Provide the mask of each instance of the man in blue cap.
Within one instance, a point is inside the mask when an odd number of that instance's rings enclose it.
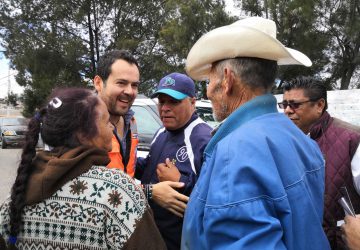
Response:
[[[140,179],[143,185],[155,184],[164,181],[184,182],[184,187],[179,192],[185,195],[189,196],[198,178],[203,160],[203,152],[207,144],[211,137],[211,127],[204,122],[195,112],[195,104],[196,100],[195,87],[193,80],[184,74],[176,73],[171,73],[160,80],[157,90],[152,96],[152,98],[158,97],[158,108],[161,120],[164,127],[159,129],[152,142],[149,154],[146,158],[138,158],[136,169],[136,178]],[[180,249],[181,235],[183,216],[181,210],[172,209],[172,213],[155,203],[150,198],[149,203],[153,210],[156,223],[167,245],[168,249]],[[151,186],[146,189],[151,191]]]

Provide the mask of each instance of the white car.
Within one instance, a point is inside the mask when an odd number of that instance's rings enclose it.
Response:
[[[157,109],[157,105],[152,99],[148,98],[143,95],[138,95],[133,104],[131,108],[135,113],[135,117],[137,124],[138,135],[139,141],[137,155],[142,157],[146,157],[150,149],[150,145],[153,137],[156,132],[162,125],[161,121],[159,117]],[[37,149],[41,150],[45,147],[40,137],[38,142]]]
[[[214,128],[220,123],[214,120],[216,119],[214,118],[212,108],[211,101],[206,99],[198,99],[200,100],[196,100],[196,102],[195,106],[197,114],[207,123],[212,127]],[[158,101],[157,98],[154,98],[153,100],[156,105]]]
[[[139,140],[137,155],[141,157],[146,157],[150,149],[150,145],[153,137],[156,132],[162,125],[158,112],[157,105],[152,99],[148,98],[143,95],[138,95],[133,104],[131,108],[135,113],[135,117],[137,124],[137,128],[138,132]]]
[[[210,100],[200,99],[202,100],[197,100],[195,105],[196,107],[197,114],[207,123],[212,127],[214,128],[220,123],[216,121],[213,115],[212,106]]]
[[[25,118],[20,116],[19,117],[15,116],[16,117],[0,117],[0,136],[1,148],[3,149],[7,148],[7,146],[12,144],[21,145],[25,142],[25,135],[27,131],[28,121],[29,120]]]
[[[157,130],[162,126],[162,123],[159,116],[157,106],[157,98],[151,99],[143,95],[138,95],[133,104],[131,108],[135,113],[135,117],[137,122],[138,136],[139,134],[138,156],[145,157],[149,152],[152,139]],[[215,120],[212,113],[212,108],[210,100],[197,100],[195,105],[197,114],[206,122],[211,126],[214,127],[218,124]]]

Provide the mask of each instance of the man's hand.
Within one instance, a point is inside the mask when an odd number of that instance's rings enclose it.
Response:
[[[160,182],[165,181],[170,181],[177,182],[180,180],[181,174],[177,168],[169,159],[170,158],[166,158],[165,163],[159,163],[157,166],[157,172],[158,178]]]
[[[184,183],[167,181],[163,181],[165,182],[160,182],[156,184],[153,184],[152,197],[152,201],[153,199],[156,203],[170,211],[176,215],[180,217],[183,217],[184,212],[186,208],[186,203],[187,203],[189,199],[190,198],[176,191],[174,188],[180,188],[184,186]]]
[[[347,215],[344,220],[346,222],[341,226],[344,234],[343,239],[350,250],[360,249],[360,217],[355,217],[349,216]]]

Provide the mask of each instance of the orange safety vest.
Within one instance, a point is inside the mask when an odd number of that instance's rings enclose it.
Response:
[[[116,132],[116,127],[114,130],[112,138],[112,150],[109,154],[110,162],[107,166],[109,168],[117,168],[122,170],[130,176],[134,177],[136,161],[136,155],[138,143],[138,137],[136,121],[133,116],[130,121],[130,129],[125,136],[126,138],[126,151],[123,156],[123,151],[121,148],[120,139]]]

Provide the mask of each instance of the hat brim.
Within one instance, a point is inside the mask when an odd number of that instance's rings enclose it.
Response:
[[[311,60],[304,54],[294,49],[287,48],[275,38],[257,29],[251,28],[252,27],[228,25],[213,30],[205,34],[193,45],[187,57],[186,64],[186,71],[189,76],[196,80],[203,80],[207,79],[211,69],[212,63],[220,60],[241,57],[251,57],[260,58],[277,61],[278,65],[287,65],[296,64],[310,67],[312,64]]]
[[[178,91],[170,89],[161,89],[157,91],[151,96],[151,98],[155,98],[156,97],[160,94],[165,94],[170,96],[175,99],[180,100],[182,100],[188,97],[189,96]]]

